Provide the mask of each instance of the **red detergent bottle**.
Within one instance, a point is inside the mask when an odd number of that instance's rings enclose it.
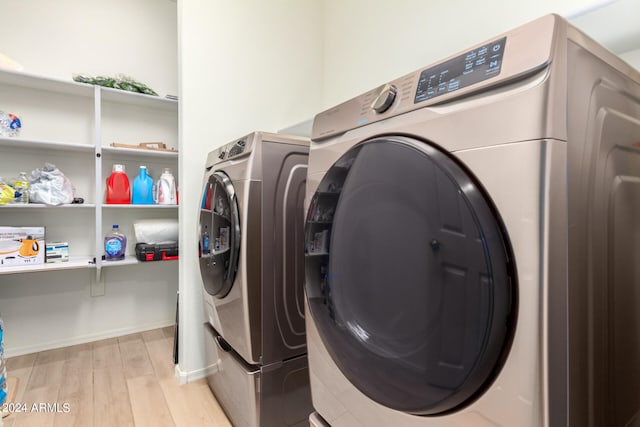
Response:
[[[112,173],[107,179],[106,204],[130,204],[131,197],[131,193],[129,180],[126,174],[124,165],[118,164],[114,164],[112,168]]]

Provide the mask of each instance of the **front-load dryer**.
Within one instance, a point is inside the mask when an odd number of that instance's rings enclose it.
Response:
[[[637,267],[640,244],[640,74],[557,16],[549,15],[381,86],[315,116],[307,177],[306,257],[307,335],[313,406],[317,412],[310,419],[313,425],[422,427],[429,426],[565,426],[636,425],[640,408],[640,271]]]
[[[209,385],[233,424],[237,426],[290,426],[304,424],[311,410],[306,349],[304,314],[304,234],[304,200],[309,140],[299,137],[261,132],[256,132],[231,142],[208,154],[200,206],[199,235],[199,263],[203,280],[206,317],[205,334],[210,350],[210,363],[216,366],[208,378]]]

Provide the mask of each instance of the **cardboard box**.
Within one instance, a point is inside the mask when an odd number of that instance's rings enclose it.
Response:
[[[69,262],[69,251],[68,242],[46,242],[46,263],[65,262]]]
[[[0,226],[0,267],[5,266],[45,264],[45,227],[16,227]]]

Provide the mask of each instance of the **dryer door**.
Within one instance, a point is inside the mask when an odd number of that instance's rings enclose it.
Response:
[[[240,228],[238,204],[233,186],[228,176],[220,171],[215,171],[206,180],[203,191],[200,212],[199,235],[199,263],[205,289],[209,294],[218,298],[224,298],[231,289],[237,272],[240,243]]]
[[[418,415],[433,415],[456,410],[468,404],[487,388],[500,370],[513,336],[516,302],[515,274],[510,245],[501,221],[491,201],[468,171],[449,155],[422,141],[403,137],[379,137],[355,146],[338,160],[325,175],[311,201],[306,223],[306,291],[310,312],[325,346],[344,375],[363,393],[386,407]]]

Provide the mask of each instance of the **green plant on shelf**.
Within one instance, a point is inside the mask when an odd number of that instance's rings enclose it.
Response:
[[[155,91],[144,84],[135,80],[128,76],[121,74],[114,76],[116,77],[100,76],[93,77],[83,74],[73,74],[73,80],[77,82],[97,85],[104,87],[118,89],[133,92],[156,96],[159,96]]]

